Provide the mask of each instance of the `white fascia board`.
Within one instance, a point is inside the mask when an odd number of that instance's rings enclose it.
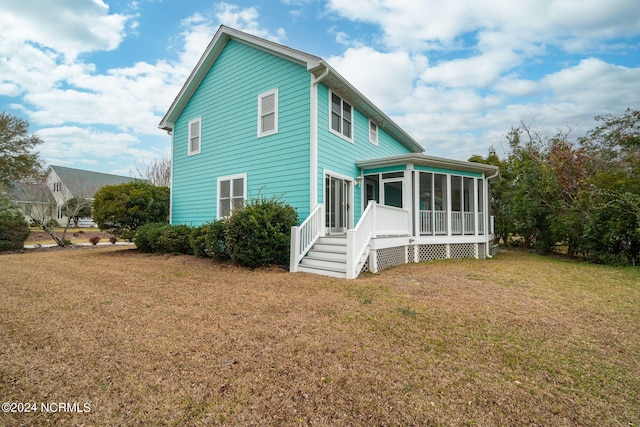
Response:
[[[392,156],[383,158],[362,160],[355,163],[361,169],[390,166],[402,164],[413,164],[451,169],[455,169],[464,171],[495,175],[493,178],[499,181],[499,169],[497,166],[480,163],[463,161],[443,158],[419,154],[411,154],[407,155]]]

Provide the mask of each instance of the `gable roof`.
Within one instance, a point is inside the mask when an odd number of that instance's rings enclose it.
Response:
[[[49,169],[53,171],[72,194],[79,197],[93,197],[94,193],[106,185],[116,185],[138,180],[137,178],[123,176],[103,173],[65,167],[60,166],[50,165]]]
[[[356,108],[362,112],[411,151],[418,153],[423,152],[424,148],[337,72],[321,58],[291,48],[226,26],[221,25],[160,123],[159,128],[172,132],[175,122],[229,40],[234,40],[302,65],[317,79],[336,91]]]

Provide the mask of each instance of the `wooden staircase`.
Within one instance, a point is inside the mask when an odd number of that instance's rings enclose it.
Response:
[[[340,278],[346,278],[346,265],[347,243],[346,236],[327,236],[320,237],[301,261],[298,267],[298,271]]]

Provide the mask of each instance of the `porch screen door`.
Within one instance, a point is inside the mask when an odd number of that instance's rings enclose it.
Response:
[[[347,196],[347,181],[328,175],[325,178],[325,191],[326,213],[326,225],[328,232],[336,234],[341,233],[345,233],[347,228],[348,209]]]

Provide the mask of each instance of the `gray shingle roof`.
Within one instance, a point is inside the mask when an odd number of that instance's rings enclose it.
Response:
[[[81,197],[93,197],[94,193],[104,186],[109,185],[116,185],[138,180],[136,178],[77,169],[59,166],[49,165],[50,169],[54,171],[64,184],[74,196]]]

